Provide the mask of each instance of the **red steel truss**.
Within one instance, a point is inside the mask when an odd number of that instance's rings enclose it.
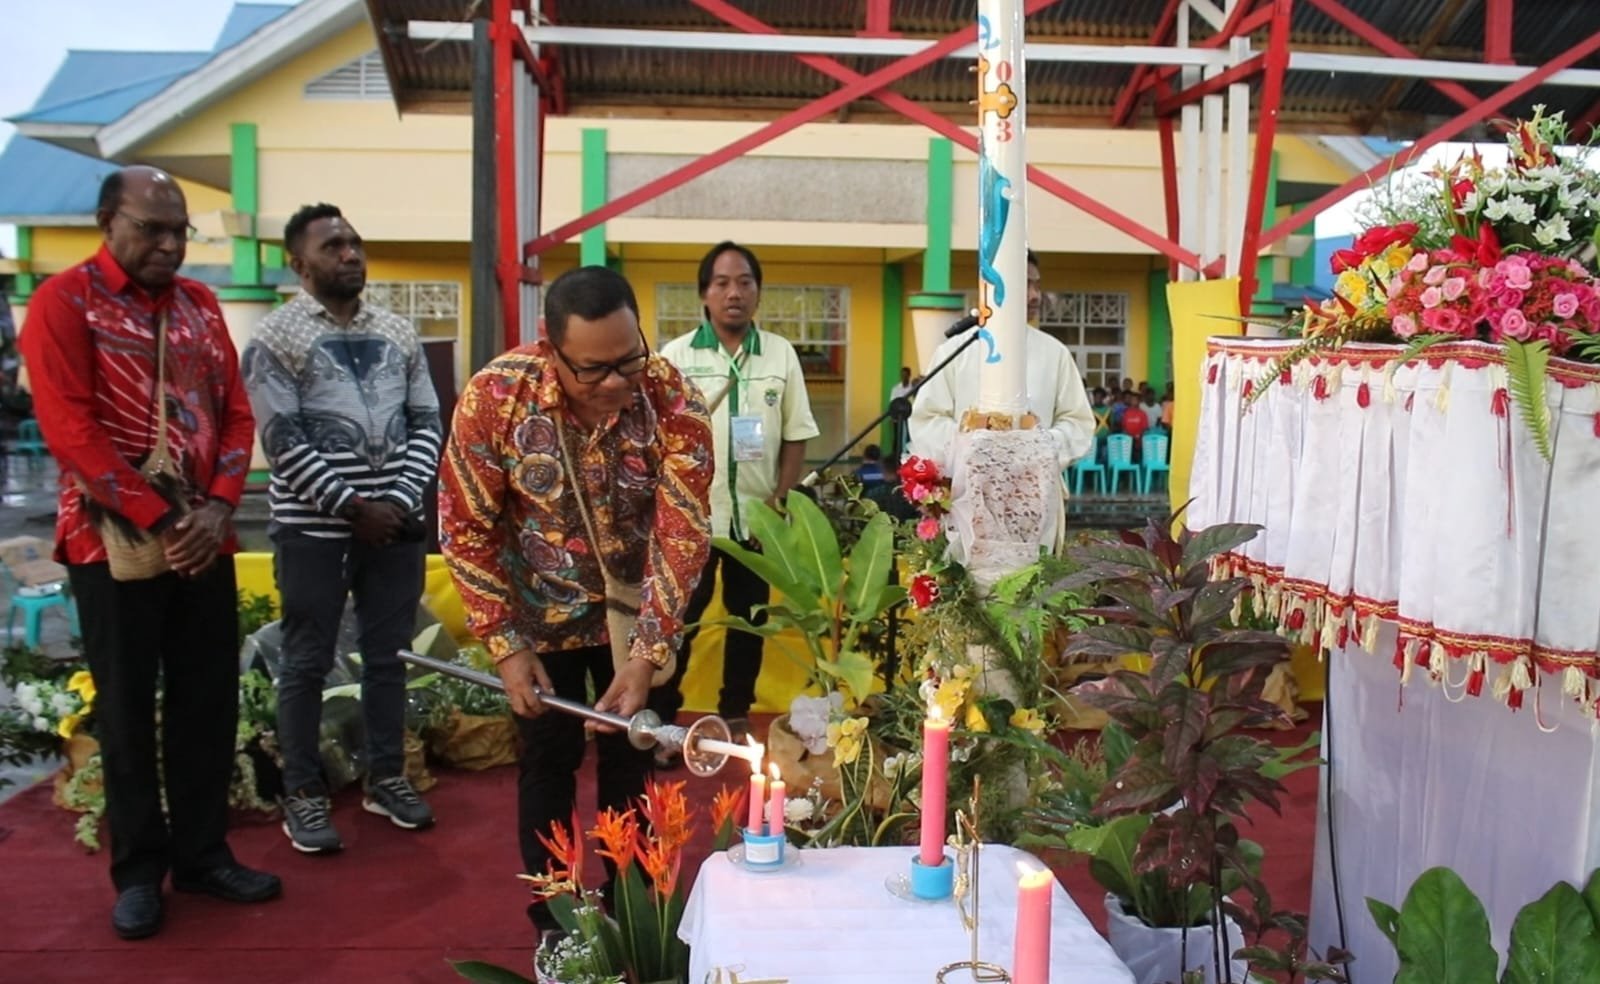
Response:
[[[1237,266],[1241,279],[1241,306],[1247,310],[1255,291],[1258,255],[1312,220],[1318,213],[1390,170],[1477,124],[1553,75],[1600,49],[1600,33],[1581,40],[1569,50],[1484,99],[1454,81],[1431,79],[1427,83],[1463,108],[1460,113],[1406,149],[1333,190],[1290,217],[1267,226],[1267,186],[1285,79],[1291,63],[1290,24],[1296,2],[1315,8],[1373,50],[1400,61],[1421,56],[1349,10],[1340,0],[1235,0],[1218,30],[1190,46],[1220,50],[1237,38],[1267,36],[1249,60],[1184,89],[1177,68],[1141,65],[1131,70],[1110,118],[1112,126],[1129,125],[1147,100],[1160,134],[1166,229],[1159,233],[1035,167],[1028,168],[1029,182],[1166,256],[1174,276],[1181,266],[1213,277],[1225,265],[1220,257],[1201,257],[1181,245],[1175,122],[1183,107],[1242,82],[1256,87],[1256,135]],[[504,137],[512,125],[511,73],[526,70],[538,82],[542,109],[562,113],[565,103],[557,64],[549,54],[535,55],[512,16],[513,8],[528,16],[528,0],[493,0],[500,204],[499,273],[509,341],[517,326],[519,285],[538,282],[537,268],[527,265],[550,248],[669,191],[810,121],[817,120],[857,99],[870,98],[973,151],[978,141],[967,129],[890,90],[891,84],[974,40],[976,25],[953,33],[870,74],[861,74],[829,56],[795,54],[802,63],[840,82],[840,88],[774,120],[750,134],[705,155],[559,227],[524,240],[517,234],[515,188],[517,162],[512,141]],[[1485,62],[1512,64],[1511,40],[1516,0],[1487,0],[1485,7]],[[724,0],[689,0],[731,27],[750,34],[779,34],[778,30]],[[1173,45],[1178,35],[1178,18],[1190,16],[1184,0],[1169,0],[1149,41],[1152,46]],[[864,0],[863,36],[889,36],[891,0]],[[1600,124],[1599,102],[1578,121],[1580,130]],[[1030,15],[1062,0],[1026,0],[1025,12]],[[542,19],[555,23],[554,2],[544,0]]]

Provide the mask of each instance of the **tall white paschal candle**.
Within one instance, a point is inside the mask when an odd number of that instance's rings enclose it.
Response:
[[[1021,416],[1027,409],[1026,347],[1027,261],[1025,119],[1024,16],[1022,0],[979,0],[979,64],[980,164],[979,303],[981,360],[978,411]]]

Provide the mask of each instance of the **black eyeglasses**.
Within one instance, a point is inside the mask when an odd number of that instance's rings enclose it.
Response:
[[[636,375],[647,367],[650,352],[647,345],[642,353],[611,363],[580,366],[576,365],[552,342],[551,347],[580,384],[600,384],[613,373],[625,378]]]
[[[139,218],[119,210],[115,213],[130,222],[146,241],[154,243],[159,242],[169,235],[181,241],[193,241],[199,236],[196,227],[187,222],[174,225],[166,225]]]

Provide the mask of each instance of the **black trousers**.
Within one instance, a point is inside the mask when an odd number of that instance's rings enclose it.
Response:
[[[362,664],[361,693],[369,781],[403,775],[406,668],[396,652],[412,644],[424,574],[423,543],[405,542],[376,547],[348,539],[317,538],[286,530],[275,531],[275,572],[283,608],[283,656],[278,679],[278,736],[284,760],[284,786],[291,793],[322,786],[322,764],[319,750],[324,683],[333,663],[346,597],[353,594]]]
[[[549,835],[553,823],[571,826],[576,797],[576,773],[582,764],[587,743],[582,719],[549,709],[536,718],[515,717],[520,736],[517,824],[520,847],[526,873],[544,874],[552,858],[537,834]],[[624,733],[596,733],[594,741],[598,756],[597,808],[627,809],[641,796],[653,766],[650,752],[633,749]],[[597,698],[610,686],[614,673],[609,645],[540,655],[558,697],[589,703],[590,683]],[[529,906],[529,916],[540,929],[553,929],[558,925],[541,902]],[[614,875],[614,864],[606,862],[607,875]],[[586,836],[580,829],[574,836]]]
[[[770,586],[760,577],[726,553],[713,549],[699,582],[689,601],[684,617],[685,623],[692,625],[702,618],[713,594],[718,566],[722,573],[722,601],[728,613],[759,625],[765,617],[754,617],[751,612],[755,606],[767,604],[770,598]],[[746,718],[755,699],[755,686],[762,666],[764,641],[761,637],[729,628],[725,638],[722,684],[718,704],[718,714],[725,718]],[[699,628],[690,628],[683,637],[674,673],[668,682],[652,692],[651,706],[665,722],[672,722],[683,706],[682,684]]]
[[[158,885],[169,870],[185,875],[234,861],[225,839],[238,710],[239,648],[234,558],[225,555],[201,576],[189,580],[172,573],[141,581],[115,582],[106,563],[68,565],[69,579],[79,608],[84,648],[97,691],[93,710],[103,762],[113,884],[120,890],[137,885]],[[162,688],[159,737],[156,722],[157,682]],[[162,807],[162,787],[166,788],[166,814]]]

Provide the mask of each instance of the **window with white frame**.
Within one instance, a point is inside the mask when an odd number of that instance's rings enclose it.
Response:
[[[794,347],[802,365],[813,412],[821,434],[807,451],[812,458],[827,453],[845,438],[847,423],[845,396],[846,359],[849,328],[849,288],[835,285],[769,285],[762,286],[757,319],[761,328],[787,338]],[[702,301],[694,284],[659,283],[656,292],[656,345],[696,329],[703,321]]]
[[[458,339],[461,331],[461,283],[452,281],[368,281],[364,296],[365,302],[391,311],[410,320],[421,337]]]
[[[1122,379],[1127,375],[1126,348],[1129,295],[1125,292],[1045,292],[1039,327],[1063,342],[1071,350],[1087,388],[1120,388]]]
[[[306,98],[316,99],[359,101],[392,99],[390,86],[379,52],[372,51],[307,83],[303,90]]]

